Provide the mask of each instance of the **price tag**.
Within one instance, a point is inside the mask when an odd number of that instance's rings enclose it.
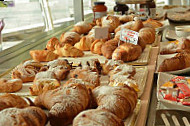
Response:
[[[95,28],[95,39],[107,39],[108,37],[108,35],[109,31],[108,33],[109,28],[107,27],[103,27],[99,28]]]
[[[139,33],[128,29],[122,29],[121,32],[120,36],[120,40],[126,42],[131,43],[137,45],[138,43],[138,39]]]

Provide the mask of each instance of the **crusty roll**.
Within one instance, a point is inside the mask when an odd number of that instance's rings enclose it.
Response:
[[[110,112],[106,110],[96,109],[90,109],[92,110],[87,110],[80,113],[75,118],[73,122],[73,126],[124,126],[124,124],[121,119],[120,119],[116,116]]]
[[[0,125],[3,126],[45,126],[45,125],[47,121],[47,117],[44,111],[41,109],[37,107],[28,107],[23,109],[15,108],[9,108],[2,111],[0,111]]]
[[[95,39],[93,37],[86,36],[82,37],[80,41],[73,46],[76,47],[76,48],[81,50],[84,51],[89,51],[92,43]]]
[[[155,39],[155,35],[156,35],[155,29],[150,27],[145,27],[141,29],[140,28],[139,35],[139,41],[146,41],[144,43],[150,44],[154,43]]]
[[[78,23],[74,25],[74,31],[78,33],[79,34],[83,34],[87,33],[92,29],[92,25],[89,23],[82,21],[80,22],[78,22]]]
[[[58,55],[53,52],[54,51],[46,50],[32,50],[31,49],[30,54],[33,60],[40,62],[45,62],[54,60],[58,58]]]
[[[142,52],[142,48],[138,45],[135,45],[130,43],[125,43],[121,45],[115,49],[112,55],[112,59],[117,60],[123,60],[124,62],[133,61],[138,59]]]
[[[108,86],[100,86],[96,88],[92,91],[93,95],[93,97],[98,107],[97,109],[105,109],[111,112],[121,119],[125,119],[127,117],[132,113],[136,106],[137,102],[137,95],[136,91],[132,88],[128,87],[130,86],[125,85],[124,87],[120,86],[116,87]]]
[[[61,46],[65,46],[63,45],[67,43],[73,45],[79,41],[80,39],[80,35],[78,33],[74,32],[64,32],[66,33],[62,33],[60,37]]]
[[[71,84],[65,87],[62,87],[52,90],[45,92],[40,95],[36,98],[34,102],[36,106],[43,107],[47,108],[49,111],[49,115],[48,115],[50,122],[51,125],[54,126],[65,126],[71,123],[72,123],[72,121],[77,114],[84,110],[88,107],[90,101],[90,97],[87,89],[84,85],[80,84]]]
[[[122,24],[125,23],[129,22],[134,20],[134,15],[123,15],[119,17],[119,19]]]
[[[95,40],[91,45],[91,49],[90,47],[91,52],[97,54],[101,55],[102,54],[101,49],[102,45],[106,42],[102,40]]]
[[[0,111],[4,109],[13,107],[20,108],[24,108],[29,106],[29,105],[24,99],[19,96],[12,94],[3,94],[5,95],[1,95],[0,98]]]
[[[53,51],[57,49],[57,48],[61,48],[59,47],[61,46],[59,40],[55,37],[53,37],[48,41],[46,46],[47,50]]]
[[[82,57],[84,55],[83,51],[80,50],[73,46],[69,44],[65,44],[62,48],[59,48],[53,52],[57,54],[61,57]]]
[[[117,47],[118,47],[118,42],[120,41],[116,40],[110,40],[106,42],[102,45],[101,50],[102,53],[104,57],[108,58],[106,59],[111,59],[112,58],[112,54]]]
[[[109,16],[102,17],[101,22],[102,27],[108,27],[109,29],[110,34],[111,32],[115,32],[114,31],[120,24],[119,18],[118,17],[109,15]]]
[[[15,92],[19,91],[22,87],[22,80],[20,79],[12,79],[0,78],[0,92],[3,93],[8,93]]]

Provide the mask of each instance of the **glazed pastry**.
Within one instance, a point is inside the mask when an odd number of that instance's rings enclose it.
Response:
[[[94,40],[94,38],[86,36],[82,37],[80,41],[73,46],[76,47],[76,48],[81,50],[84,51],[89,51],[92,43]]]
[[[100,85],[100,81],[99,74],[97,72],[93,72],[89,70],[77,68],[78,69],[76,69],[72,71],[71,70],[70,76],[71,78],[82,79],[84,81],[90,82],[90,83],[94,84],[95,88],[96,87]]]
[[[80,50],[73,46],[69,44],[65,44],[62,48],[59,48],[53,52],[57,54],[61,57],[82,57],[84,55],[83,51]]]
[[[142,48],[138,45],[135,45],[130,43],[125,43],[121,45],[115,49],[112,55],[112,59],[117,60],[123,60],[124,62],[133,61],[138,59],[142,52]]]
[[[123,24],[134,20],[134,15],[123,15],[119,17],[120,22]]]
[[[9,93],[16,92],[22,89],[22,80],[20,79],[10,79],[0,78],[0,93]]]
[[[95,40],[91,45],[91,49],[90,47],[91,52],[97,54],[101,55],[102,54],[101,49],[102,46],[105,42],[101,40]]]
[[[148,26],[154,28],[158,28],[163,26],[163,24],[156,20],[154,20],[150,18],[149,19],[143,22],[144,27],[145,26]]]
[[[0,125],[3,126],[45,126],[47,119],[47,117],[44,111],[41,109],[37,107],[29,107],[21,109],[17,108],[9,108],[4,110],[0,112]]]
[[[110,112],[106,110],[96,109],[90,109],[92,110],[87,110],[80,113],[75,118],[73,122],[73,126],[124,126],[124,124],[121,119],[120,119],[116,116]]]
[[[47,108],[49,111],[48,117],[50,121],[51,126],[65,126],[72,123],[72,121],[76,115],[87,108],[89,104],[90,100],[90,96],[89,96],[87,88],[84,85],[80,84],[70,84],[70,85],[45,92],[40,95],[36,98],[34,102],[36,106],[43,107]]]
[[[106,59],[111,59],[112,58],[112,54],[117,47],[118,47],[118,42],[120,41],[116,40],[110,40],[106,42],[102,45],[101,50],[102,53],[104,57],[108,58]]]
[[[46,46],[47,50],[53,51],[56,50],[56,49],[61,47],[59,40],[55,37],[52,38],[48,41]]]
[[[113,32],[114,32],[114,31],[120,24],[119,18],[118,17],[109,15],[109,16],[102,17],[101,21],[102,27],[109,27],[109,31],[110,33]]]
[[[62,33],[60,37],[61,46],[65,46],[63,45],[67,43],[73,45],[76,43],[80,41],[80,35],[78,33],[74,32],[65,32],[67,33]]]
[[[30,94],[35,96],[38,95],[43,94],[41,93],[45,92],[49,90],[52,90],[57,88],[60,87],[60,82],[57,80],[55,79],[45,78],[43,79],[39,79],[34,81],[33,85],[30,87],[29,88]]]
[[[79,22],[78,23],[74,25],[74,31],[78,33],[79,34],[84,34],[89,32],[92,28],[92,27],[90,23],[87,23],[83,21]]]
[[[0,97],[0,111],[7,108],[12,108],[13,107],[20,108],[24,108],[29,106],[29,105],[24,99],[19,96],[12,94],[7,94],[9,93],[2,95]]]
[[[31,49],[30,54],[33,60],[40,62],[45,62],[54,60],[58,58],[58,55],[53,52],[54,51],[46,50],[32,50]]]
[[[155,37],[156,33],[154,28],[149,27],[145,27],[141,29],[140,28],[139,35],[139,41],[144,41],[144,43],[150,44],[154,43],[155,39]]]
[[[118,118],[123,119],[127,118],[133,111],[135,109],[137,102],[137,95],[136,91],[132,88],[126,85],[125,86],[121,87],[123,86],[114,87],[110,86],[100,86],[96,88],[92,91],[93,95],[93,97],[98,107],[96,108],[99,109],[104,109],[109,111],[116,115]]]

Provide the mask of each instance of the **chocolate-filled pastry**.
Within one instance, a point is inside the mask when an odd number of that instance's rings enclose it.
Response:
[[[125,43],[121,45],[115,49],[112,55],[112,59],[117,60],[123,60],[124,62],[133,61],[138,59],[142,52],[142,48],[138,45],[135,45],[130,43]]]
[[[102,53],[104,57],[108,58],[106,59],[111,59],[112,58],[112,54],[117,47],[118,47],[118,42],[120,41],[116,40],[110,40],[106,42],[102,45],[101,50]]]
[[[76,115],[85,110],[88,106],[90,102],[90,97],[87,89],[84,85],[80,84],[70,84],[67,86],[58,88],[53,90],[49,90],[49,91],[43,93],[36,98],[34,102],[36,106],[43,107],[47,108],[49,111],[48,117],[50,121],[51,126],[65,126],[72,123],[72,121]]]
[[[78,33],[79,34],[83,34],[87,33],[92,29],[92,25],[89,23],[82,21],[80,22],[78,22],[78,23],[74,25],[74,31]]]
[[[12,94],[7,94],[9,93],[2,95],[0,97],[0,111],[7,108],[12,108],[13,107],[20,108],[24,108],[29,106],[29,105],[22,97]]]
[[[9,93],[16,92],[22,89],[22,80],[20,79],[14,79],[0,78],[0,93]]]
[[[80,113],[76,116],[73,122],[73,126],[124,126],[124,124],[121,119],[120,119],[115,115],[108,111],[103,109],[102,110],[100,109],[90,109],[92,110],[87,110]]]
[[[46,46],[47,50],[51,50],[52,51],[56,50],[56,49],[61,47],[59,40],[55,37],[53,37],[48,41]]]
[[[0,125],[3,126],[45,126],[45,125],[47,121],[47,117],[44,111],[41,109],[37,107],[28,107],[26,108],[21,109],[17,108],[9,108],[2,111],[0,111]]]
[[[33,60],[40,62],[45,62],[54,60],[58,58],[58,55],[53,52],[54,51],[46,50],[32,50],[31,49],[30,54]]]
[[[63,47],[59,48],[53,52],[57,54],[61,57],[82,57],[84,55],[83,51],[82,51],[79,49],[78,49],[75,47],[69,44],[65,44]]]
[[[64,32],[66,33],[62,33],[60,37],[61,46],[63,46],[67,43],[73,45],[78,42],[80,41],[80,35],[78,33],[74,32]]]
[[[116,115],[118,118],[123,119],[127,118],[134,110],[136,106],[137,102],[137,96],[138,98],[136,91],[132,88],[126,85],[122,86],[115,87],[109,86],[99,86],[92,91],[93,97],[96,104],[98,106],[97,109],[104,109],[109,111]]]

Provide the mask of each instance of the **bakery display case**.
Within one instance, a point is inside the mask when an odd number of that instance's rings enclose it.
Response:
[[[68,125],[79,126],[83,125],[136,126],[183,125],[189,125],[189,83],[189,56],[189,44],[190,40],[185,35],[183,39],[178,36],[171,37],[171,30],[174,30],[180,18],[184,19],[184,16],[180,17],[174,22],[167,17],[167,13],[172,13],[172,9],[176,11],[182,6],[162,6],[154,19],[149,17],[145,22],[141,20],[141,15],[136,12],[125,15],[114,15],[109,6],[103,2],[96,1],[96,5],[104,6],[104,10],[92,11],[91,1],[87,4],[85,0],[81,0],[65,1],[66,7],[61,9],[60,1],[50,1],[42,0],[38,2],[44,15],[43,19],[44,25],[43,31],[30,34],[21,43],[4,50],[0,52],[0,105],[0,125],[11,125],[15,121],[15,125],[24,124],[51,126]],[[123,4],[143,4],[150,1],[129,1],[125,0]],[[181,7],[185,10],[176,13],[188,13],[188,7]],[[169,34],[172,41],[167,40]],[[5,35],[4,41],[9,38]],[[163,14],[159,13],[162,8]],[[65,13],[61,11],[70,10]],[[52,4],[47,8],[48,4]],[[66,17],[63,21],[62,17]],[[10,119],[13,121],[6,121]]]

